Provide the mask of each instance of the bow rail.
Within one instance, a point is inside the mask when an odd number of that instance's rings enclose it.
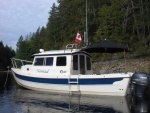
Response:
[[[21,59],[11,58],[12,64],[14,68],[18,68],[17,62],[18,60],[21,64],[21,66],[26,65],[28,63],[32,64],[32,61],[23,60]]]

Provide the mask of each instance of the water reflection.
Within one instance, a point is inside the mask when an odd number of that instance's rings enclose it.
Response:
[[[5,74],[1,72],[0,73],[0,89],[1,91],[4,87],[6,79],[7,74]]]
[[[15,103],[21,108],[22,112],[26,112],[35,113],[40,112],[44,113],[51,112],[74,112],[97,112],[108,113],[106,112],[113,113],[129,113],[129,108],[128,106],[126,97],[117,97],[99,96],[88,96],[70,95],[51,94],[29,90],[23,89],[18,89],[13,99],[14,99]]]
[[[132,97],[131,100],[131,112],[134,113],[150,113],[150,99],[149,98],[145,96],[146,97]]]
[[[11,90],[9,89],[13,86],[17,86],[15,81],[11,73],[10,72],[6,73],[8,72],[0,72],[0,92],[2,92],[7,89],[7,90]]]

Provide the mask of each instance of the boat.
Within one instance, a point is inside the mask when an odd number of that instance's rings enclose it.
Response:
[[[133,74],[132,72],[113,73],[99,74],[94,74],[92,68],[92,58],[90,54],[82,49],[80,49],[76,48],[75,44],[68,44],[65,49],[61,50],[57,50],[45,51],[41,48],[39,53],[33,54],[34,58],[32,62],[30,61],[23,60],[19,59],[11,58],[13,66],[11,69],[14,77],[16,81],[19,85],[28,89],[40,91],[53,92],[62,93],[66,93],[71,94],[75,93],[83,95],[97,95],[118,96],[124,96],[128,94],[128,90],[130,82],[130,80]],[[22,66],[18,67],[19,63],[16,62],[20,61]]]

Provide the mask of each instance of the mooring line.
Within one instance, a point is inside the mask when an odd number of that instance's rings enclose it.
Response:
[[[9,66],[7,67],[8,69],[7,74],[4,86],[4,89],[6,87],[8,76],[9,70]]]

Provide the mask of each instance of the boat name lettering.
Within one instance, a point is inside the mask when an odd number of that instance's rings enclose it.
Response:
[[[48,73],[49,71],[50,70],[45,70],[37,69],[37,72],[42,73]]]
[[[60,70],[61,75],[62,73],[66,73],[66,71]]]

